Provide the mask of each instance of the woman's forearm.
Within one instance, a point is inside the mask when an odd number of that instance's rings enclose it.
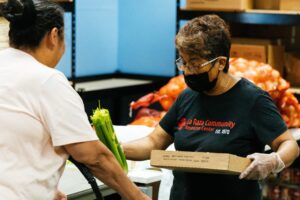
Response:
[[[124,199],[129,200],[151,200],[142,193],[136,185],[131,182],[112,153],[104,144],[99,141],[89,141],[85,142],[71,144],[64,146],[66,151],[77,161],[87,166],[91,170],[92,174],[108,186],[118,192]]]
[[[285,164],[286,167],[290,166],[293,162],[299,155],[299,147],[296,141],[294,140],[287,140],[283,142],[282,142],[279,147],[277,151],[277,152],[282,160]]]
[[[150,159],[150,155],[153,148],[154,150],[154,147],[149,137],[145,137],[140,139],[132,141],[128,143],[122,144],[122,145],[126,158],[130,160],[145,160]]]
[[[167,148],[172,142],[173,144],[173,138],[168,134],[158,125],[154,130],[152,133],[145,137],[122,145],[126,158],[130,160],[145,160],[150,159],[151,151],[155,149],[158,150],[163,150]]]
[[[133,200],[148,199],[138,188],[136,185],[131,182],[120,166],[117,161],[113,156],[113,155],[109,153],[107,154],[102,154],[102,155],[98,157],[98,161],[93,164],[87,165],[90,170],[91,170],[92,174],[104,183],[110,187],[118,192],[124,199],[129,200]]]

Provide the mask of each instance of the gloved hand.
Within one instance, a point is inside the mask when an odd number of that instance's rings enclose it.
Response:
[[[252,160],[253,160],[249,166],[241,173],[239,177],[240,179],[255,180],[260,180],[264,179],[271,173],[277,173],[284,169],[285,165],[278,153],[274,152],[270,154],[256,153],[246,156]]]

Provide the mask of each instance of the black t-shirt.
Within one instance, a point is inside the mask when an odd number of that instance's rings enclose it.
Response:
[[[211,96],[196,92],[188,88],[181,93],[171,108],[165,116],[160,122],[160,126],[169,134],[174,138],[174,143],[176,150],[185,151],[228,153],[244,157],[255,152],[263,152],[265,144],[270,144],[274,139],[287,130],[286,125],[268,93],[257,87],[246,79],[241,79],[235,86],[225,93],[215,96]],[[207,199],[211,200],[218,199],[239,200],[243,199],[256,200],[261,199],[261,189],[257,181],[253,181],[239,180],[238,176],[195,173],[189,173],[178,171],[173,171],[174,177],[170,200],[196,200]]]

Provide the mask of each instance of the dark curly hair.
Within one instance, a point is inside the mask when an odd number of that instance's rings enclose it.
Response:
[[[54,27],[58,28],[59,32],[59,36],[63,39],[64,18],[63,15],[64,11],[59,5],[55,3],[50,0],[8,0],[0,9],[0,13],[10,22],[9,39],[10,45],[16,48],[24,47],[34,49],[38,47],[41,41],[45,35]]]
[[[180,29],[176,37],[176,48],[190,55],[199,57],[207,60],[215,58],[219,56],[224,56],[228,58],[226,65],[223,71],[227,73],[229,66],[229,60],[231,43],[231,39],[228,25],[227,25],[223,19],[216,15],[205,15],[193,19]]]

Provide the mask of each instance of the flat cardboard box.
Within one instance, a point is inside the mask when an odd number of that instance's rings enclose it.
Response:
[[[244,171],[249,164],[251,163],[250,159],[236,156],[234,155],[223,153],[212,153],[198,152],[176,151],[171,151],[153,150],[151,153],[151,157],[150,164],[155,167],[164,168],[189,172],[209,173],[220,174],[226,174],[237,175]]]
[[[275,69],[281,74],[283,74],[283,68],[285,60],[284,56],[285,50],[284,46],[278,45],[272,40],[264,39],[241,38],[232,38],[232,44],[230,54],[231,57],[239,57],[244,58],[250,60],[257,60],[255,61],[266,63],[270,65]]]
[[[253,7],[253,0],[187,0],[186,3],[186,7],[187,9],[196,10],[216,10],[235,11],[244,11]]]
[[[280,10],[298,11],[300,11],[300,0],[280,0]]]

